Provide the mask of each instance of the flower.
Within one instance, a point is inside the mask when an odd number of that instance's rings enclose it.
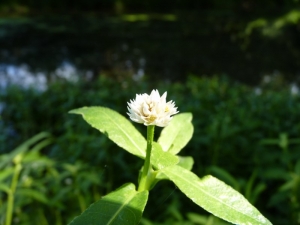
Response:
[[[177,108],[173,101],[166,102],[167,91],[161,97],[158,90],[152,90],[151,95],[145,94],[136,94],[136,99],[128,101],[128,114],[131,120],[138,123],[142,123],[147,126],[152,125],[163,127],[167,126],[169,122],[170,122],[172,118],[171,116],[178,113]]]

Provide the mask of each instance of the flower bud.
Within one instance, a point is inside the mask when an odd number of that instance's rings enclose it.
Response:
[[[135,99],[128,102],[128,114],[131,120],[138,123],[142,123],[147,126],[151,125],[155,125],[161,127],[166,127],[171,120],[173,115],[178,113],[177,108],[173,101],[166,102],[167,91],[161,97],[157,90],[153,90],[150,95],[146,94],[137,94]]]

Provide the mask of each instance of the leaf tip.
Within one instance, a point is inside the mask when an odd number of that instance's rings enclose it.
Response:
[[[81,107],[83,108],[73,109],[67,112],[70,114],[82,114],[81,110],[85,108],[88,108],[86,107]]]

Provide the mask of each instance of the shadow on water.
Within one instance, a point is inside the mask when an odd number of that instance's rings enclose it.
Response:
[[[278,45],[276,41],[253,38],[252,42],[247,49],[243,49],[244,41],[238,39],[238,35],[234,29],[236,18],[225,13],[217,14],[186,15],[186,14],[155,16],[146,14],[136,15],[124,15],[116,17],[102,17],[88,16],[84,17],[72,16],[62,16],[0,19],[0,74],[2,87],[8,85],[26,77],[32,82],[39,82],[43,90],[43,84],[54,79],[71,79],[75,80],[81,77],[92,79],[102,74],[119,79],[126,77],[132,77],[137,80],[146,75],[152,80],[161,79],[173,81],[182,81],[190,74],[205,75],[226,74],[233,78],[249,84],[257,84],[263,75],[279,70],[286,75],[294,76],[299,72],[297,61],[293,60],[296,56],[290,50]]]

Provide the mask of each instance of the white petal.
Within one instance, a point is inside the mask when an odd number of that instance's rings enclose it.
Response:
[[[154,125],[164,127],[168,125],[172,118],[172,116],[178,112],[173,101],[166,102],[167,92],[165,92],[161,97],[157,89],[153,89],[150,95],[146,94],[136,94],[136,99],[127,102],[127,108],[129,113],[127,113],[132,121],[142,123],[147,126],[150,125]]]

